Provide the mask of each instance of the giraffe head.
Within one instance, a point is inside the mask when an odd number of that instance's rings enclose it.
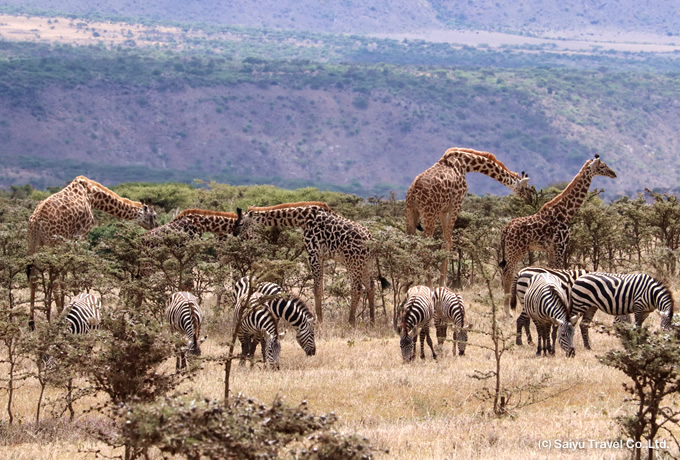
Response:
[[[136,219],[136,222],[145,229],[149,230],[153,229],[157,227],[157,215],[155,211],[151,207],[146,204],[141,204],[143,205],[139,208],[139,212]]]
[[[241,208],[237,208],[236,213],[237,217],[234,223],[233,228],[233,235],[245,239],[252,239],[254,236],[255,221],[251,216],[250,212],[243,213]]]
[[[510,187],[512,191],[527,203],[531,203],[533,199],[536,194],[535,188],[529,186],[529,175],[528,177],[523,170],[520,177],[519,175],[516,180]]]
[[[595,154],[595,159],[591,161],[589,168],[590,172],[592,176],[599,175],[612,178],[616,178],[617,176],[615,172],[611,169],[600,159],[599,154]]]

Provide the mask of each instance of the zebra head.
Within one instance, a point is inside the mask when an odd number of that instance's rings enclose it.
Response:
[[[158,225],[157,220],[157,215],[155,211],[151,207],[143,203],[136,218],[136,222],[142,227],[147,230],[155,229]]]
[[[575,357],[575,350],[573,344],[574,331],[575,329],[573,324],[569,321],[565,321],[559,326],[558,333],[558,339],[561,347],[566,353],[567,357]]]
[[[305,352],[307,356],[314,356],[316,352],[314,329],[310,327],[305,330],[305,328],[301,328],[298,332],[296,336],[296,340],[300,346]]]
[[[188,353],[194,355],[199,356],[201,355],[201,351],[200,346],[207,338],[207,336],[204,336],[204,337],[200,339],[196,336],[190,340],[187,350]]]
[[[401,337],[400,341],[400,345],[402,356],[403,362],[409,362],[415,357],[415,352],[413,338],[407,333],[404,333]],[[405,327],[403,331],[405,332]]]
[[[466,348],[468,337],[468,332],[472,327],[471,323],[457,330],[457,334],[455,338],[457,340],[459,356],[464,356]]]
[[[280,340],[276,337],[271,337],[267,342],[265,350],[265,360],[273,369],[277,370],[279,369],[279,365],[281,346]]]

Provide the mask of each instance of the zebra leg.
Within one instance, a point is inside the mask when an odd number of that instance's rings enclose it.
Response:
[[[443,322],[435,321],[435,325],[436,335],[438,346],[439,353],[443,352],[443,346],[446,339],[447,331],[447,323]],[[454,356],[455,354],[455,343],[454,345]]]
[[[437,359],[437,355],[434,349],[432,340],[429,331],[429,327],[426,332],[426,337],[428,345],[432,353],[434,361],[435,360]],[[455,353],[454,351],[454,355],[455,357]],[[424,358],[424,354],[423,352],[423,356]]]
[[[597,307],[590,307],[584,314],[579,326],[581,333],[585,349],[591,350],[589,338],[589,327],[591,322],[594,315],[597,311]]]
[[[552,337],[551,335],[552,341],[550,342],[549,340],[550,348],[550,354],[553,355],[555,354],[556,344],[557,334],[558,330],[558,326],[554,325],[552,325]],[[550,328],[550,326],[547,327]]]
[[[528,344],[532,343],[530,331],[530,318],[523,310],[516,320],[516,328],[517,333],[516,338],[516,345],[522,346],[522,329],[526,329],[527,333]]]
[[[422,328],[419,333],[420,341],[421,354],[420,355],[421,359],[425,359],[424,347],[425,345],[425,340],[426,334],[428,339],[429,339],[429,332],[426,328]],[[431,345],[431,338],[430,340],[430,347]]]
[[[245,365],[245,361],[248,355],[250,338],[249,336],[244,334],[244,335],[239,334],[239,340],[241,343],[241,353],[239,361],[239,366],[243,366]]]

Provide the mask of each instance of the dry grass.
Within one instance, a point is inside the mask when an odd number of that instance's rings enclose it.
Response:
[[[578,338],[576,359],[567,359],[560,349],[554,357],[536,357],[534,346],[516,347],[504,357],[503,380],[506,387],[517,387],[546,375],[551,377],[549,387],[541,393],[547,397],[545,401],[514,411],[513,416],[499,419],[493,416],[490,402],[481,401],[474,395],[486,384],[470,377],[474,370],[486,371],[493,368],[492,352],[473,346],[481,343],[491,345],[488,337],[472,333],[466,357],[452,357],[450,343],[446,345],[445,355],[435,363],[426,349],[426,360],[402,364],[397,335],[386,324],[374,330],[358,328],[353,330],[333,324],[320,329],[317,338],[317,356],[307,358],[290,333],[283,342],[280,372],[234,366],[232,390],[268,403],[280,396],[292,406],[306,399],[313,413],[334,412],[340,416],[339,430],[356,432],[370,439],[376,447],[390,450],[390,458],[543,458],[547,456],[626,458],[625,449],[545,450],[538,446],[542,440],[605,441],[618,439],[618,429],[612,418],[624,412],[623,374],[599,364],[596,356],[617,345],[615,338],[591,332],[595,351],[584,351]],[[85,455],[82,450],[94,447],[78,429],[82,426],[99,422],[82,415],[72,426],[62,421],[33,438],[24,431],[0,440],[4,458],[43,458],[66,459]],[[187,389],[196,395],[221,398],[223,391],[223,369],[212,363],[208,363]],[[30,383],[20,389],[15,410],[25,422],[31,420],[38,389],[37,384]],[[468,319],[477,325],[488,325],[487,308],[473,302],[468,305]],[[217,356],[226,351],[217,333],[213,332],[203,347],[204,355]],[[503,320],[502,325],[507,334],[514,332],[514,320]],[[0,393],[0,404],[5,411],[6,394]],[[168,359],[167,365],[170,370],[175,361]]]

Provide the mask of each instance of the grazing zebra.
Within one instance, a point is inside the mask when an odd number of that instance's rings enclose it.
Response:
[[[242,320],[238,333],[238,337],[242,347],[242,351],[240,365],[244,364],[247,357],[251,362],[251,368],[256,347],[258,342],[263,343],[262,349],[263,361],[274,369],[279,369],[279,363],[281,346],[279,338],[278,327],[278,321],[268,308],[253,309],[249,311]],[[255,297],[260,297],[257,293]]]
[[[66,306],[62,315],[62,319],[66,324],[66,328],[70,333],[79,335],[88,333],[94,329],[99,329],[101,320],[101,300],[92,294],[84,293],[80,293],[71,299],[70,303]],[[42,355],[42,363],[45,369],[54,369],[57,364],[56,359],[49,354]]]
[[[166,312],[167,321],[173,330],[184,333],[187,339],[188,346],[180,351],[180,355],[177,359],[176,364],[176,369],[181,369],[186,368],[186,352],[195,355],[201,355],[200,344],[204,340],[199,340],[200,330],[202,318],[202,313],[196,297],[192,294],[188,292],[176,292],[170,297]]]
[[[537,354],[555,353],[555,334],[559,335],[560,346],[566,351],[568,357],[575,357],[575,352],[573,344],[574,327],[569,320],[568,309],[568,291],[564,289],[563,280],[550,273],[539,273],[532,277],[524,297],[524,310],[535,323],[539,337],[538,341]],[[552,326],[558,326],[558,331],[554,331],[551,344],[550,331]]]
[[[518,272],[513,281],[511,289],[510,307],[513,311],[516,310],[518,300],[520,305],[524,305],[525,294],[530,284],[533,277],[538,274],[547,273],[556,276],[561,282],[563,290],[568,294],[576,278],[589,272],[583,269],[573,269],[569,270],[538,267],[526,267]],[[522,345],[522,329],[526,330],[527,342],[531,345],[532,339],[530,329],[530,319],[526,312],[522,311],[516,321],[517,330],[516,345]],[[582,334],[583,336],[583,329],[581,329]]]
[[[434,323],[437,334],[438,346],[441,350],[446,337],[446,322],[452,322],[454,326],[453,339],[453,347],[452,351],[454,356],[456,355],[456,345],[460,356],[464,355],[466,347],[468,335],[468,331],[472,326],[471,324],[465,325],[465,312],[464,303],[462,297],[458,294],[446,287],[439,287],[433,291],[434,317]]]
[[[634,314],[636,328],[640,327],[651,311],[657,310],[661,317],[661,328],[665,330],[670,329],[672,321],[674,302],[671,292],[663,283],[644,273],[632,274],[615,274],[596,272],[579,277],[575,282],[572,289],[570,309],[570,314],[572,325],[578,320],[578,316],[582,316],[582,329],[587,329],[584,338],[584,346],[590,350],[589,341],[586,345],[587,331],[593,316],[598,309],[610,315],[625,315]]]
[[[315,318],[312,312],[303,300],[295,296],[281,296],[260,301],[261,297],[272,296],[283,293],[283,289],[277,284],[270,282],[263,282],[258,284],[255,292],[257,296],[251,295],[251,305],[258,303],[268,308],[277,320],[282,319],[289,323],[296,330],[296,340],[307,356],[312,356],[316,353],[314,327]],[[243,277],[236,282],[234,289],[235,308],[234,313],[234,323],[235,325],[250,288],[249,277]]]
[[[400,344],[401,351],[404,362],[411,361],[415,356],[415,347],[414,341],[417,341],[419,334],[421,341],[421,359],[425,359],[424,346],[424,339],[425,337],[435,360],[437,358],[429,332],[431,322],[434,317],[434,308],[431,290],[426,286],[414,286],[409,289],[407,293],[407,299],[403,310],[400,315],[398,331],[401,335]]]
[[[92,329],[98,329],[101,319],[101,303],[100,299],[91,294],[85,293],[81,293],[74,297],[65,309],[64,317],[69,331],[74,334],[86,334]]]

